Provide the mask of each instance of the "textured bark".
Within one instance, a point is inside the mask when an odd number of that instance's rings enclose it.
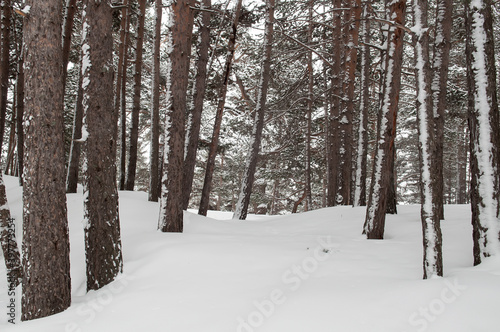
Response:
[[[208,11],[203,11],[200,29],[200,41],[198,53],[198,59],[196,65],[196,73],[195,82],[193,88],[193,103],[191,108],[187,127],[188,129],[186,143],[186,150],[184,162],[183,189],[183,209],[187,209],[189,202],[192,186],[196,161],[196,157],[200,131],[202,110],[206,86],[208,57],[210,44],[210,21],[211,13]],[[204,0],[202,3],[202,8],[211,8],[211,0]]]
[[[84,208],[87,290],[96,290],[113,281],[123,268],[118,207],[118,195],[116,185],[116,146],[117,114],[114,109],[113,100],[113,82],[114,76],[112,47],[113,43],[112,32],[112,11],[110,1],[88,0],[85,3],[84,25],[82,47],[82,68],[84,96],[83,100],[84,118],[83,136],[84,164]]]
[[[2,174],[0,171],[0,241],[7,271],[7,278],[9,290],[19,285],[22,279],[22,269],[20,255],[16,239],[15,223],[13,219],[11,219],[10,211],[8,205],[5,185]]]
[[[264,46],[264,53],[261,71],[258,96],[255,114],[254,125],[252,133],[253,137],[249,153],[247,159],[245,171],[242,180],[242,184],[238,201],[233,218],[242,220],[246,219],[251,194],[254,181],[264,123],[264,118],[266,107],[267,92],[269,83],[273,37],[275,0],[266,0],[266,6],[267,16],[265,25]]]
[[[420,172],[421,217],[423,240],[423,278],[425,279],[443,275],[442,248],[442,238],[440,224],[440,206],[436,189],[438,172],[432,169],[437,167],[435,158],[436,154],[434,115],[432,104],[433,100],[431,87],[432,77],[429,55],[428,14],[428,7],[427,0],[416,0],[413,5],[415,26],[419,28],[415,34],[416,41],[415,46],[415,66],[417,98],[416,98],[418,141]]]
[[[26,127],[25,136],[25,164],[23,200],[23,242],[22,321],[48,316],[62,311],[69,307],[71,300],[71,288],[68,228],[64,177],[65,169],[63,126],[63,103],[61,25],[62,2],[58,0],[35,1],[30,0],[25,3],[32,7],[24,22],[25,85],[26,91],[25,98],[26,110],[24,118]]]
[[[389,171],[389,182],[387,188],[387,196],[386,214],[397,214],[397,179],[396,164],[395,166],[397,156],[395,143],[393,144],[391,160],[390,165],[391,169]]]
[[[474,265],[480,264],[484,258],[500,254],[499,213],[500,204],[499,185],[499,121],[496,86],[496,75],[491,1],[466,1],[465,5],[467,21],[466,28],[467,64],[469,95],[469,116],[471,187],[471,201],[473,236],[473,247]]]
[[[193,20],[193,14],[190,7],[192,3],[188,0],[179,0],[170,2],[170,21],[168,41],[168,62],[169,70],[167,74],[168,92],[169,97],[165,132],[166,136],[165,141],[162,186],[158,227],[162,232],[183,232],[182,187],[182,182],[184,154],[185,131],[186,97],[188,85],[188,78]]]
[[[157,202],[159,197],[159,174],[158,172],[159,164],[158,160],[159,156],[159,130],[160,122],[159,118],[160,98],[160,55],[161,33],[161,24],[163,4],[161,0],[156,0],[156,13],[155,34],[154,43],[153,66],[152,94],[151,117],[151,133],[150,156],[150,164],[149,173],[150,177],[148,195],[148,200]]]
[[[457,154],[457,193],[456,204],[468,204],[468,196],[467,169],[468,143],[466,138],[467,134],[463,128],[459,133],[458,149]]]
[[[137,38],[135,58],[134,81],[133,104],[131,118],[131,122],[129,148],[129,156],[127,168],[127,175],[125,185],[125,190],[134,191],[136,172],[138,148],[139,124],[139,118],[141,107],[141,93],[142,73],[143,51],[144,30],[145,30],[144,24],[145,20],[146,0],[138,0],[139,4],[139,16],[137,30]]]
[[[362,31],[364,42],[361,48],[361,69],[359,121],[357,142],[356,165],[356,171],[354,191],[353,206],[366,206],[366,188],[367,166],[368,144],[368,112],[370,105],[370,97],[369,93],[370,79],[370,67],[371,61],[369,44],[371,40],[371,29],[369,20],[364,19],[362,22]],[[368,6],[365,6],[363,17],[366,18],[368,14]]]
[[[62,51],[63,53],[63,88],[65,89],[66,84],[67,72],[67,68],[69,60],[73,27],[74,23],[74,19],[76,11],[76,0],[66,0],[63,23]]]
[[[377,124],[377,138],[370,191],[363,234],[366,233],[368,239],[382,239],[384,234],[387,191],[391,167],[396,129],[396,122],[399,97],[400,84],[402,60],[403,40],[404,31],[392,24],[388,30],[388,36],[387,41],[388,49],[385,57],[384,74],[385,75],[381,102],[381,108],[379,112]],[[392,17],[394,22],[399,25],[404,25],[404,20],[406,8],[406,0],[402,0],[391,2],[388,6],[388,17]]]
[[[0,71],[0,150],[3,146],[5,126],[7,109],[9,77],[10,72],[9,68],[10,46],[11,15],[12,11],[11,0],[1,0],[0,4],[1,16],[1,48]]]
[[[81,143],[83,114],[83,95],[82,82],[83,78],[80,72],[79,77],[77,95],[73,119],[73,128],[72,137],[68,167],[66,181],[66,193],[76,193],[78,183],[80,167]]]
[[[223,80],[219,94],[218,102],[212,138],[209,150],[205,171],[205,175],[198,214],[206,216],[210,202],[210,195],[212,187],[212,181],[218,147],[219,137],[228,86],[234,52],[235,52],[236,36],[242,4],[242,0],[238,0],[235,11],[232,27],[231,34],[229,38],[228,50],[223,75]]]
[[[445,111],[447,106],[446,96],[447,92],[448,71],[449,63],[449,55],[451,44],[451,31],[453,23],[452,13],[453,11],[453,4],[451,0],[438,0],[436,6],[436,34],[434,42],[434,48],[432,64],[432,68],[433,76],[431,85],[433,102],[433,112],[435,148],[434,153],[435,167],[432,168],[433,175],[432,178],[435,179],[436,201],[440,219],[444,219],[444,198],[443,159]]]
[[[23,183],[24,161],[24,128],[23,124],[24,106],[24,58],[23,43],[21,42],[19,55],[18,62],[18,67],[16,83],[16,114],[17,148],[18,170],[19,178],[19,182],[21,186]]]

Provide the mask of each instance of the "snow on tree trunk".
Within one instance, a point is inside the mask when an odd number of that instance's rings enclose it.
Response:
[[[198,143],[200,134],[201,118],[205,93],[207,76],[207,70],[208,56],[210,44],[210,25],[211,13],[203,10],[200,31],[198,57],[196,65],[196,76],[192,94],[193,101],[188,119],[186,145],[185,150],[184,168],[183,189],[183,209],[187,209],[192,188]],[[211,0],[204,0],[201,5],[203,9],[207,9],[211,7]]]
[[[442,252],[442,241],[439,210],[436,187],[437,182],[435,177],[439,173],[432,170],[437,166],[435,162],[435,151],[436,147],[434,138],[435,134],[434,120],[432,104],[431,77],[431,70],[429,56],[429,40],[427,20],[428,12],[427,0],[415,0],[413,8],[415,25],[412,29],[416,36],[415,53],[415,62],[417,100],[416,104],[417,112],[417,125],[419,141],[418,143],[420,166],[421,217],[423,237],[423,275],[424,279],[443,275]]]
[[[125,185],[125,190],[132,191],[134,190],[136,174],[138,149],[139,125],[139,117],[141,109],[141,97],[142,77],[143,55],[143,45],[145,25],[146,0],[138,0],[139,6],[139,16],[137,28],[137,38],[135,52],[135,59],[133,99],[133,104],[131,116],[131,122],[129,148],[129,155],[127,169],[127,175]]]
[[[63,135],[63,103],[61,26],[62,22],[62,1],[58,0],[35,1],[29,0],[25,4],[31,9],[24,22],[25,86],[26,90],[24,119],[25,131],[24,161],[25,165],[23,199],[23,237],[22,254],[23,269],[22,292],[22,320],[30,320],[56,314],[69,307],[71,300],[71,289],[69,243],[64,175],[65,171],[64,140]]]
[[[20,44],[20,53],[18,61],[17,71],[16,88],[16,118],[17,150],[18,168],[19,184],[22,185],[23,183],[24,161],[24,128],[23,124],[24,106],[24,61],[23,42],[21,39]]]
[[[246,219],[249,204],[253,186],[260,147],[262,132],[264,124],[264,118],[266,106],[267,95],[270,73],[272,48],[274,28],[274,20],[275,0],[266,0],[266,7],[267,15],[265,24],[264,45],[264,54],[262,64],[259,87],[258,97],[256,106],[254,123],[250,150],[247,158],[245,170],[242,180],[242,184],[238,200],[233,218],[242,220]]]
[[[496,86],[496,78],[495,57],[493,41],[492,14],[491,1],[473,0],[466,2],[467,31],[466,35],[467,49],[469,100],[469,112],[471,187],[471,201],[474,251],[474,265],[480,264],[484,258],[500,254],[499,187],[499,122]]]
[[[193,14],[190,7],[191,3],[189,0],[178,0],[169,2],[169,10],[168,21],[169,35],[167,41],[168,64],[167,81],[167,101],[168,107],[166,117],[163,174],[158,227],[163,232],[183,232],[183,225],[182,192],[185,131],[186,98],[188,85],[189,64],[191,49],[191,41],[193,21]]]
[[[118,194],[116,184],[116,134],[118,117],[113,104],[113,84],[114,74],[112,49],[108,47],[113,43],[112,30],[112,11],[110,1],[86,0],[83,21],[82,54],[83,97],[84,120],[82,135],[84,158],[83,164],[84,178],[84,223],[87,282],[87,291],[98,289],[112,282],[123,269],[123,264],[118,204]]]
[[[159,165],[158,161],[159,151],[159,129],[160,122],[159,118],[160,98],[160,56],[161,34],[161,24],[163,4],[161,0],[156,0],[156,16],[154,44],[153,65],[152,95],[151,106],[151,123],[150,156],[149,179],[148,200],[157,202],[159,195],[158,185],[159,179],[159,175],[158,171]]]
[[[221,126],[223,113],[227,92],[232,63],[236,45],[236,36],[242,4],[242,0],[238,0],[236,7],[233,21],[231,34],[229,38],[228,50],[225,63],[222,83],[218,101],[214,127],[205,170],[205,176],[201,196],[199,210],[198,214],[206,216],[210,203],[210,195],[212,187],[212,182],[215,165],[215,161],[217,153]]]
[[[386,37],[387,48],[384,67],[384,81],[381,104],[381,108],[378,115],[377,132],[377,140],[376,144],[369,198],[363,233],[366,234],[368,239],[383,239],[385,223],[385,216],[387,201],[387,189],[390,184],[389,178],[390,174],[396,129],[396,121],[399,96],[402,60],[403,40],[404,31],[395,25],[403,25],[405,16],[406,6],[406,0],[394,0],[387,4],[389,13],[388,17],[392,18],[395,24],[391,24],[387,29],[388,36]]]

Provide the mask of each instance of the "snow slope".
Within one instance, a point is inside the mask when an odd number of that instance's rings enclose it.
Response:
[[[366,240],[361,234],[365,213],[365,208],[338,207],[279,217],[253,217],[247,221],[233,221],[228,213],[212,212],[207,219],[190,212],[185,212],[185,234],[165,234],[157,231],[158,204],[148,202],[146,193],[120,192],[120,211],[124,257],[124,274],[117,280],[99,291],[85,292],[85,272],[82,217],[83,206],[81,193],[68,195],[68,208],[71,244],[72,306],[64,312],[50,317],[28,322],[19,322],[20,307],[20,289],[16,290],[17,320],[15,325],[8,323],[7,308],[10,299],[7,293],[4,264],[0,263],[0,331],[92,331],[249,332],[398,331],[432,331],[443,332],[498,331],[500,324],[500,259],[494,257],[478,267],[472,267],[472,248],[469,206],[446,206],[446,219],[443,223],[445,277],[422,281],[422,238],[418,206],[399,206],[399,215],[387,217],[386,240]],[[19,220],[21,216],[21,192],[16,179],[5,176],[12,215]]]

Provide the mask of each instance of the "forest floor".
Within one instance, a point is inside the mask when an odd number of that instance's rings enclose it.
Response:
[[[387,217],[385,240],[366,240],[361,234],[365,213],[365,208],[338,207],[285,216],[252,216],[246,221],[230,220],[232,214],[211,211],[208,219],[186,211],[184,234],[170,234],[157,231],[158,203],[147,202],[147,194],[138,192],[120,192],[120,213],[124,262],[124,273],[111,284],[98,291],[85,292],[85,261],[82,219],[83,211],[82,193],[67,195],[71,250],[72,306],[64,312],[53,316],[28,322],[19,322],[21,295],[18,287],[16,297],[8,296],[4,263],[0,263],[0,331],[37,331],[58,332],[79,331],[106,332],[110,331],[229,332],[373,332],[448,331],[459,332],[500,331],[500,257],[489,259],[478,267],[472,267],[472,247],[469,205],[446,206],[446,220],[442,222],[445,277],[422,281],[422,241],[419,206],[398,206],[399,214]],[[16,179],[5,176],[11,213],[17,220],[17,236],[21,237],[22,193]],[[9,323],[8,307],[12,298],[16,305],[16,325]]]

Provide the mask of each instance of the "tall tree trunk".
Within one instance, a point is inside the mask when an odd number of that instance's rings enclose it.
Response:
[[[160,97],[160,56],[161,34],[161,25],[163,5],[161,0],[156,0],[156,18],[154,43],[153,66],[152,94],[151,117],[151,134],[150,157],[150,167],[149,171],[150,175],[149,183],[148,200],[151,201],[157,202],[159,197],[159,175],[158,171],[159,165],[158,161],[159,153],[159,141],[160,127],[159,119]]]
[[[387,187],[387,194],[386,192],[387,197],[386,214],[397,214],[397,174],[396,165],[397,152],[396,154],[397,149],[395,143],[393,145],[390,165],[391,169],[389,171],[389,183]]]
[[[413,5],[415,26],[414,30],[416,39],[415,50],[415,64],[417,100],[416,98],[419,158],[420,168],[421,216],[423,239],[423,278],[425,279],[443,275],[442,248],[442,238],[440,224],[440,214],[436,188],[438,172],[432,169],[440,166],[436,165],[435,142],[435,131],[431,89],[432,77],[429,55],[428,14],[428,7],[427,0],[416,0]]]
[[[242,0],[238,0],[236,7],[233,21],[231,34],[229,38],[228,51],[224,68],[223,79],[219,96],[215,120],[213,133],[206,165],[204,182],[198,214],[206,216],[209,206],[213,174],[215,166],[215,159],[217,154],[220,130],[221,126],[223,113],[231,69],[233,57],[235,52],[236,36],[242,4]]]
[[[18,66],[16,84],[16,118],[17,140],[17,150],[18,166],[19,182],[21,186],[23,183],[24,159],[24,128],[23,124],[24,104],[24,51],[23,42],[21,41],[19,56],[18,61]]]
[[[196,73],[195,82],[193,86],[193,102],[188,119],[185,157],[184,164],[183,187],[183,209],[187,209],[189,202],[192,186],[196,161],[196,157],[200,131],[202,110],[206,86],[208,57],[210,42],[210,21],[211,15],[210,11],[203,11],[200,29],[198,57],[196,65]],[[201,6],[204,10],[211,8],[211,0],[203,0]]]
[[[66,86],[67,70],[71,45],[72,34],[74,22],[74,19],[76,11],[76,0],[66,0],[66,4],[64,9],[63,26],[62,48],[63,56],[63,88],[65,89]]]
[[[313,76],[313,66],[312,51],[309,49],[307,56],[308,93],[306,117],[306,131],[305,154],[305,182],[306,204],[306,210],[313,210],[312,202],[311,183],[311,147],[312,125],[312,118],[314,93],[313,92],[314,83]],[[310,0],[308,4],[308,21],[307,41],[310,46],[313,42],[313,14],[314,0]]]
[[[82,133],[83,107],[82,103],[83,101],[83,78],[80,70],[78,85],[76,102],[74,107],[75,107],[73,118],[73,126],[72,139],[71,143],[69,161],[66,180],[66,193],[76,193],[78,183],[80,166],[81,144]],[[79,66],[83,66],[81,62]]]
[[[388,7],[389,16],[395,22],[388,28],[387,47],[387,52],[385,57],[384,74],[385,75],[382,95],[381,106],[378,117],[377,130],[377,138],[370,191],[363,233],[366,233],[368,239],[382,239],[385,226],[385,215],[387,202],[386,198],[387,188],[389,184],[389,173],[392,169],[391,165],[396,129],[396,123],[400,84],[402,61],[403,39],[404,31],[395,25],[404,25],[406,8],[406,0],[400,0],[389,3]]]
[[[480,264],[484,258],[500,254],[499,228],[500,230],[499,219],[500,198],[499,189],[499,122],[496,86],[496,75],[494,45],[492,9],[490,0],[465,1],[467,22],[466,27],[467,62],[468,66],[469,105],[470,157],[471,181],[471,207],[472,213],[474,265]]]
[[[434,48],[432,64],[432,70],[433,74],[431,87],[432,91],[432,99],[434,128],[435,132],[434,138],[436,147],[434,151],[436,164],[431,170],[438,174],[433,174],[432,178],[436,180],[435,188],[439,214],[440,219],[444,219],[444,210],[443,201],[444,197],[443,160],[444,130],[444,120],[447,103],[446,99],[449,61],[449,53],[451,45],[451,31],[453,23],[452,15],[453,9],[453,4],[451,0],[438,0],[436,6],[436,34],[434,42]]]
[[[115,88],[115,94],[114,107],[116,114],[120,114],[120,168],[119,189],[123,191],[125,186],[126,164],[126,85],[127,67],[128,65],[127,56],[129,41],[129,31],[130,19],[129,0],[123,0],[123,8],[121,9],[120,38],[118,54],[118,62]]]
[[[366,19],[368,15],[368,6],[366,5],[364,9],[364,13],[363,15],[365,19],[361,21],[361,29],[364,41],[364,42],[361,48],[361,62],[360,97],[359,122],[357,142],[355,187],[354,192],[353,206],[366,206],[366,188],[367,166],[368,144],[368,112],[370,105],[369,95],[370,77],[370,67],[371,61],[369,44],[371,40],[371,31],[370,22]]]
[[[125,190],[134,191],[136,173],[138,149],[139,118],[141,107],[141,93],[142,73],[143,51],[143,45],[145,25],[146,0],[138,0],[139,4],[139,16],[137,30],[137,36],[134,79],[134,87],[133,104],[131,122],[129,149],[129,156],[127,168],[127,176],[125,184]]]
[[[465,129],[461,129],[458,133],[459,137],[458,145],[457,160],[457,199],[456,204],[467,204],[467,154],[468,156],[467,150],[468,146],[466,138],[467,134]]]
[[[63,104],[61,22],[62,1],[58,0],[35,1],[29,0],[25,3],[30,7],[30,12],[24,23],[24,35],[26,92],[25,96],[26,112],[24,117],[26,126],[25,139],[25,172],[23,198],[23,247],[22,320],[29,320],[48,316],[62,311],[69,307],[71,300],[71,286],[68,227],[64,178],[65,168],[63,125]]]
[[[255,113],[254,125],[252,133],[252,139],[250,149],[247,160],[238,201],[233,218],[242,220],[246,219],[253,185],[260,147],[262,132],[263,129],[267,95],[270,73],[272,48],[274,28],[274,20],[275,0],[266,0],[266,6],[267,16],[265,24],[264,45],[264,52],[262,64],[258,95]]]
[[[11,0],[1,0],[0,4],[1,16],[1,48],[0,71],[0,149],[3,145],[7,109],[9,76],[10,71],[9,69],[10,45],[11,15],[12,9]]]
[[[193,21],[193,14],[191,8],[191,1],[187,0],[171,1],[169,34],[167,43],[169,52],[168,57],[169,72],[167,74],[167,86],[169,98],[165,131],[166,135],[165,141],[161,199],[160,204],[160,211],[158,227],[162,232],[183,232],[182,186],[183,182],[182,178],[183,170],[185,134],[186,99],[188,84],[189,62],[190,58]]]
[[[123,268],[118,207],[118,195],[116,185],[116,148],[117,114],[114,109],[113,102],[113,81],[114,77],[113,64],[113,50],[108,46],[113,44],[112,31],[112,10],[110,0],[103,3],[99,0],[86,0],[85,4],[84,25],[82,47],[82,68],[84,97],[83,101],[84,117],[83,138],[85,174],[84,189],[84,208],[87,291],[99,289],[114,280]]]

